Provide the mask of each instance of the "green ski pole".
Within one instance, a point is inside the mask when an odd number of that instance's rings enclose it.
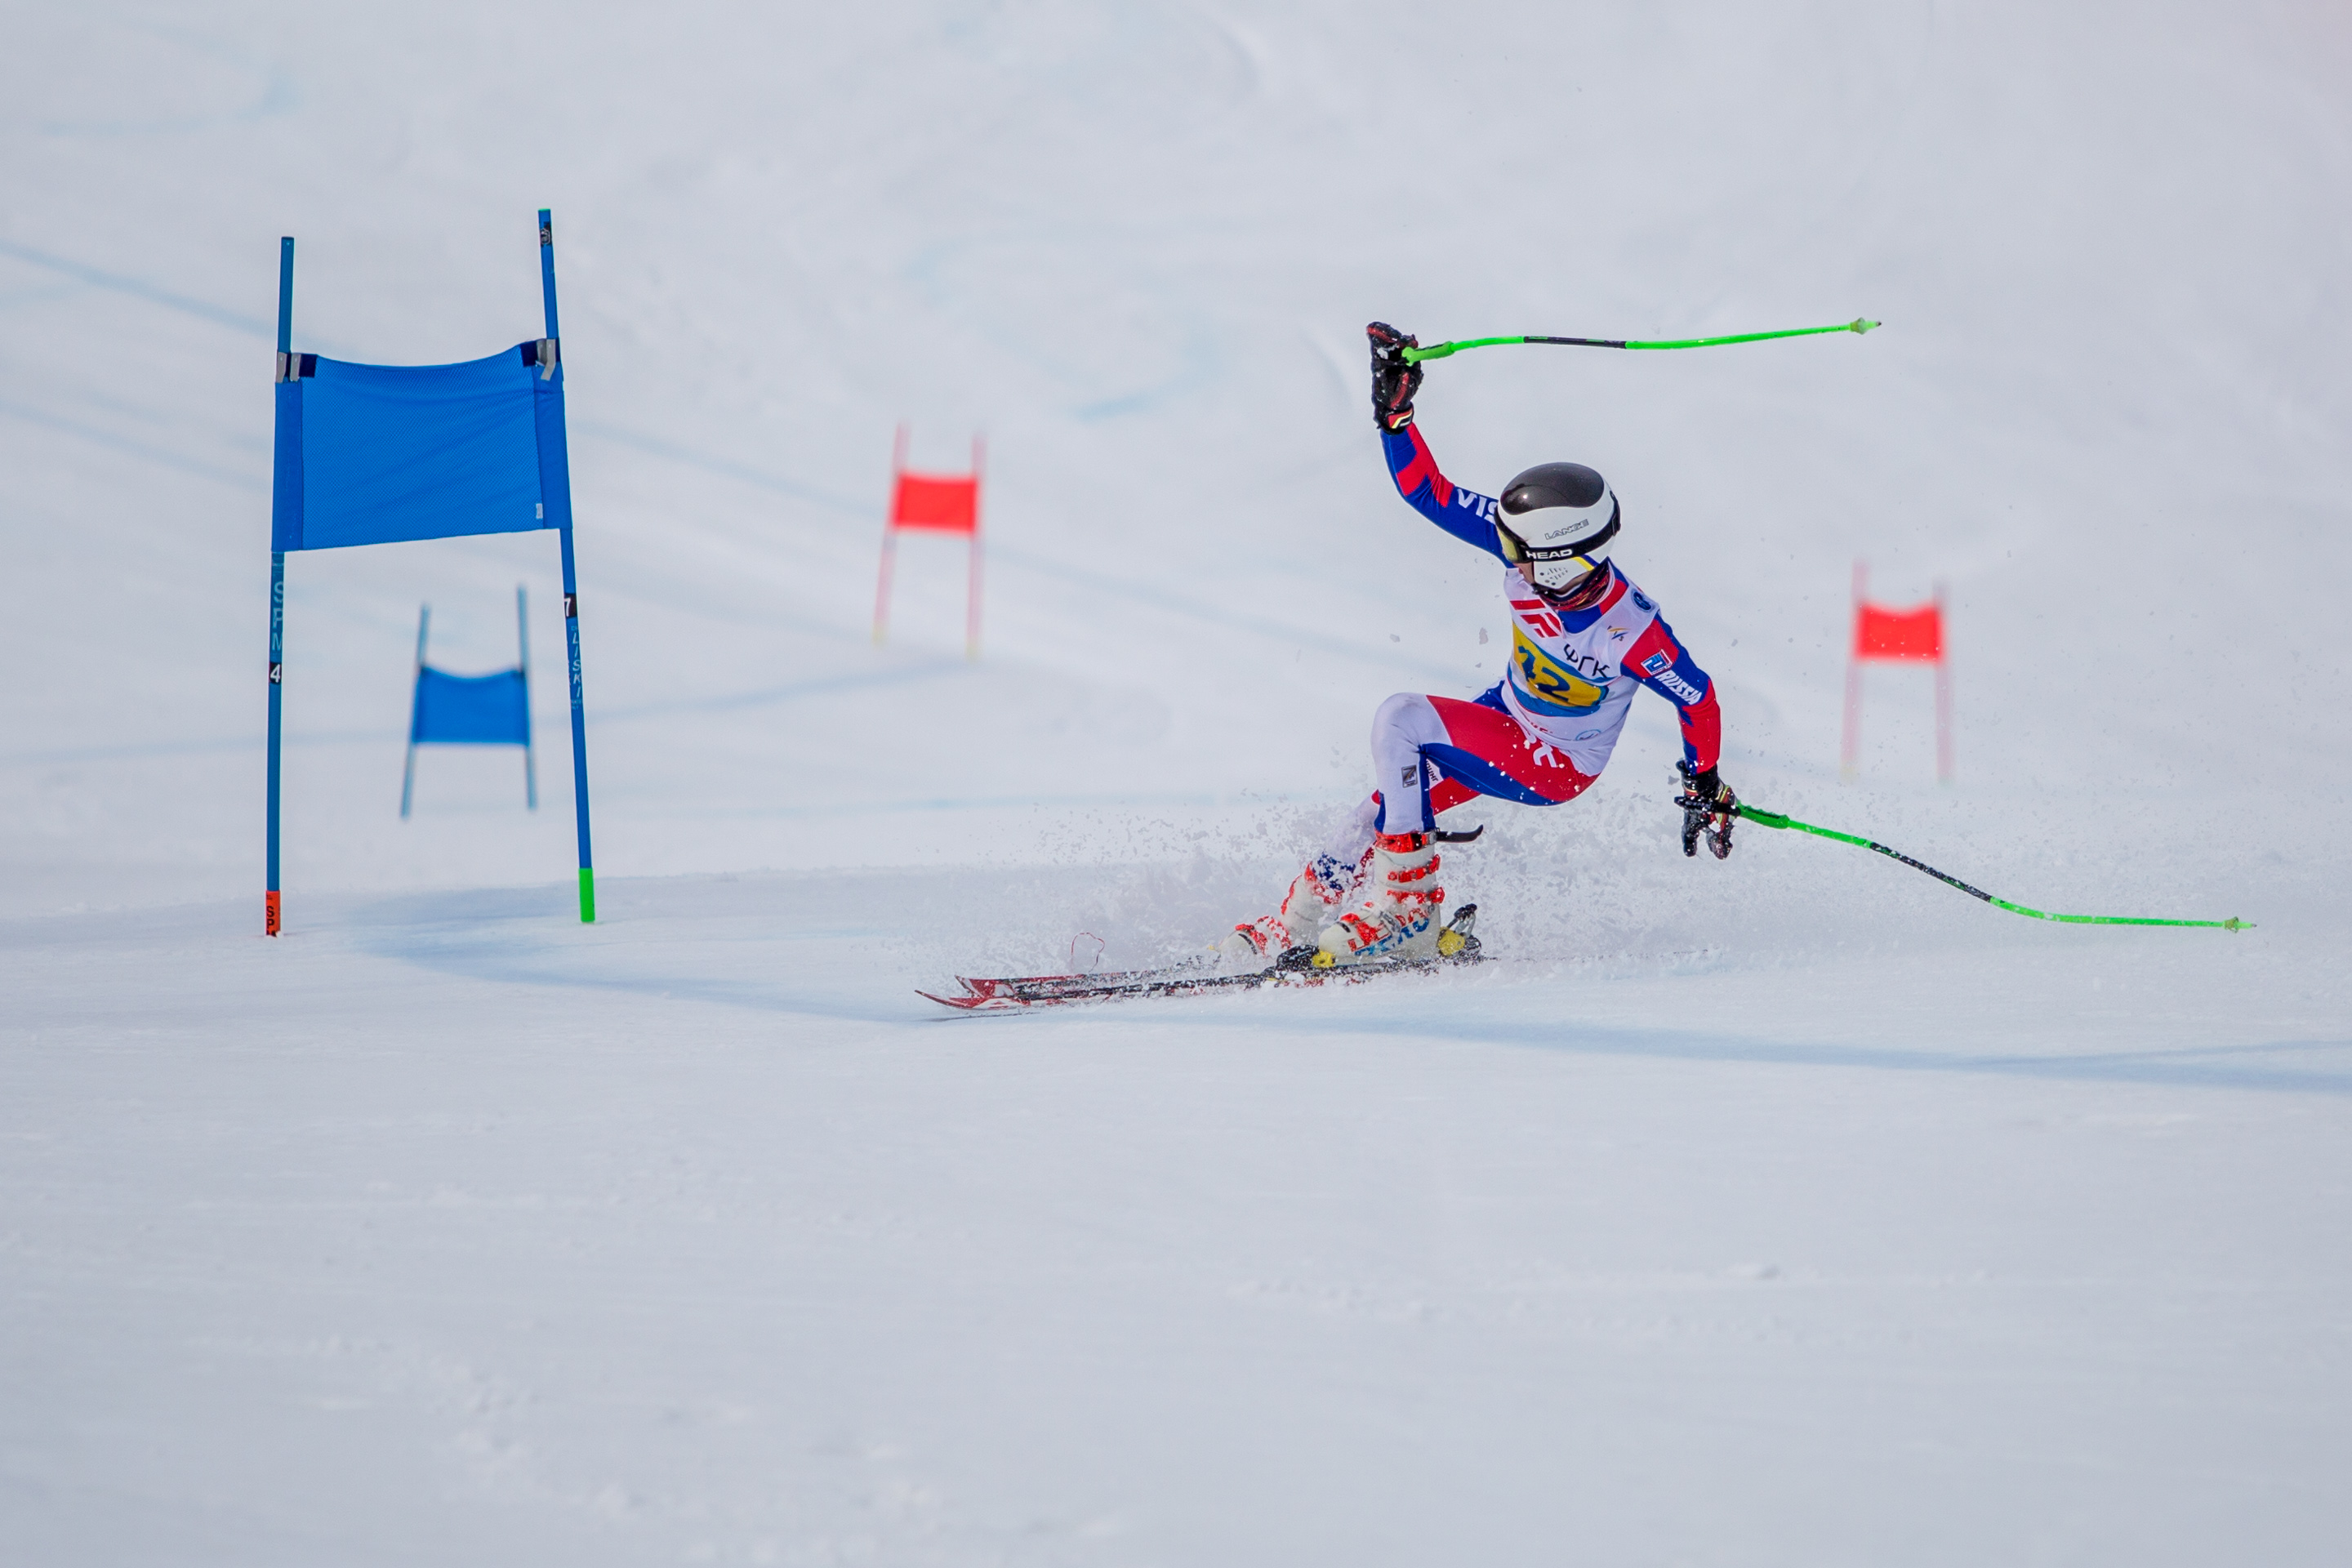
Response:
[[[2233,931],[2252,928],[2252,923],[2234,918],[2217,921],[2052,913],[2026,907],[1997,897],[1875,841],[1801,821],[1741,802],[1732,808],[1738,817],[1769,828],[1795,830],[1864,847],[1924,873],[1990,904],[2032,919],[2074,923],[2216,928]]]
[[[1833,325],[1675,341],[1603,340],[1570,336],[1515,335],[1444,342],[1427,347],[1407,347],[1402,355],[1409,363],[1444,358],[1463,350],[1493,345],[1531,343],[1646,351],[1678,350],[1837,332],[1866,333],[1882,323],[1859,318],[1849,322]]]

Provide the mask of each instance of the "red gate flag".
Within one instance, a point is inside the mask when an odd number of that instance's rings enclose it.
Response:
[[[890,511],[890,525],[897,529],[928,530],[955,533],[971,533],[978,531],[979,484],[977,474],[967,477],[942,477],[900,472],[897,477]]]
[[[904,465],[909,436],[907,426],[900,424],[894,443],[892,490],[882,546],[873,636],[877,646],[886,640],[897,536],[903,530],[963,534],[971,538],[968,580],[967,657],[978,658],[982,585],[980,495],[984,447],[979,436],[973,438],[971,469],[968,476],[921,474],[908,471]]]
[[[1892,610],[1864,603],[1857,606],[1853,658],[1859,660],[1922,660],[1938,663],[1944,656],[1941,603],[1931,603],[1909,610]]]
[[[1954,773],[1949,669],[1944,633],[1945,591],[1939,583],[1929,604],[1904,609],[1891,609],[1866,602],[1866,563],[1856,561],[1853,579],[1854,627],[1846,687],[1841,752],[1841,773],[1849,780],[1856,776],[1861,712],[1863,663],[1880,661],[1927,662],[1935,665],[1938,782],[1950,783]]]

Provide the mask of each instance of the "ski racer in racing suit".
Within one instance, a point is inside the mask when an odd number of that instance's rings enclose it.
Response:
[[[1728,856],[1734,795],[1718,778],[1721,720],[1713,681],[1682,646],[1654,604],[1607,556],[1622,519],[1616,499],[1599,474],[1579,464],[1551,463],[1524,471],[1496,499],[1451,482],[1441,471],[1414,420],[1413,398],[1423,372],[1402,355],[1418,341],[1378,321],[1367,328],[1372,349],[1373,403],[1389,468],[1399,494],[1433,524],[1500,561],[1513,623],[1509,674],[1475,700],[1400,692],[1376,710],[1370,739],[1377,788],[1293,882],[1277,911],[1235,927],[1221,946],[1229,963],[1248,965],[1297,951],[1319,966],[1424,958],[1438,952],[1443,900],[1434,815],[1480,795],[1536,805],[1560,805],[1588,789],[1605,767],[1638,687],[1646,687],[1677,706],[1682,731],[1685,855],[1695,855],[1702,833],[1717,858]]]

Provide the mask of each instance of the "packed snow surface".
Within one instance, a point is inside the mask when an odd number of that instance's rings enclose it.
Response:
[[[2352,1554],[2352,1110],[2345,641],[2352,425],[2352,24],[2320,6],[1039,5],[145,6],[93,1],[0,17],[0,1532],[12,1563],[2324,1564]],[[2036,909],[2252,920],[2244,932],[2031,922],[1851,847],[1747,826],[1727,863],[1677,852],[1671,710],[1644,697],[1604,781],[1569,807],[1465,806],[1488,834],[1445,858],[1497,962],[1446,975],[997,1017],[951,1016],[913,994],[956,975],[1160,962],[1259,911],[1366,778],[1370,714],[1393,690],[1470,695],[1501,673],[1496,572],[1393,499],[1368,417],[1361,328],[1670,338],[1818,324],[1865,314],[1885,331],[1665,355],[1497,347],[1430,367],[1422,425],[1451,475],[1487,492],[1534,461],[1591,461],[1625,500],[1619,555],[1718,682],[1729,783],[1759,805],[1872,837]],[[298,237],[294,346],[371,363],[448,363],[541,335],[533,209],[556,215],[601,918],[576,921],[555,545],[526,534],[292,557],[287,610],[286,936],[259,937],[271,360],[278,236]],[[487,671],[510,660],[514,584],[530,589],[541,810],[508,750],[428,749],[409,822],[397,814],[416,614],[432,603],[436,665]],[[984,656],[963,659],[961,545],[908,540],[887,646],[868,635],[893,431],[906,420],[919,467],[952,470],[987,437]],[[1938,787],[1927,673],[1870,670],[1861,779],[1836,768],[1853,563],[1890,605],[1949,594],[1959,770]]]

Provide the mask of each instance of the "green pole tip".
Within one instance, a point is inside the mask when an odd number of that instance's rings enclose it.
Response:
[[[1858,334],[1863,334],[1882,325],[1879,321],[1858,318],[1849,325],[1849,330]]]
[[[2221,922],[2223,929],[2232,931],[2247,929],[2252,929],[2253,922],[2247,922],[2234,916]]]

